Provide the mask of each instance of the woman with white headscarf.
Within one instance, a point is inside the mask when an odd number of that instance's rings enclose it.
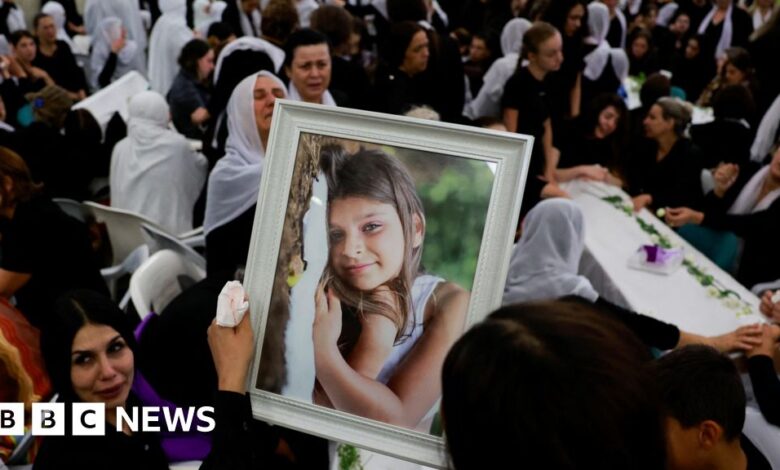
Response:
[[[134,69],[145,75],[146,67],[145,53],[147,46],[147,33],[143,23],[138,2],[123,0],[86,0],[84,11],[84,21],[87,33],[94,38],[97,34],[101,20],[108,17],[115,17],[120,19],[127,33],[127,38],[135,42],[140,52],[135,60]]]
[[[193,11],[195,30],[202,38],[207,38],[209,26],[214,23],[220,21],[227,6],[227,2],[219,0],[211,2],[210,0],[196,0],[193,4]]]
[[[150,87],[161,94],[166,94],[169,90],[178,71],[177,60],[184,45],[194,37],[193,31],[188,28],[186,21],[186,0],[160,0],[159,4],[162,15],[155,24],[150,37],[149,56],[149,63],[148,67]]]
[[[227,106],[227,119],[228,135],[225,147],[225,154],[216,164],[209,177],[204,224],[207,250],[207,269],[209,274],[220,273],[232,274],[236,268],[245,264],[247,256],[255,209],[268,141],[275,100],[286,97],[286,88],[283,82],[270,72],[262,71],[244,78],[235,88]]]
[[[699,25],[698,34],[703,35],[705,39],[703,47],[708,54],[716,59],[724,53],[727,48],[734,46],[747,47],[749,38],[753,30],[753,23],[749,14],[734,4],[733,0],[716,0],[712,8]]]
[[[154,91],[146,91],[132,96],[128,105],[128,136],[115,145],[111,160],[110,178],[111,200],[113,206],[142,214],[174,235],[193,229],[193,208],[206,180],[207,164],[205,157],[191,150],[189,143],[183,136],[169,129],[170,111],[164,97]]]
[[[518,67],[523,35],[532,26],[531,22],[524,18],[516,18],[509,21],[502,30],[500,41],[503,57],[496,60],[485,73],[483,80],[483,85],[476,97],[464,107],[464,115],[473,120],[483,117],[490,116],[498,118],[501,116],[501,98],[503,94],[505,84],[514,73]]]
[[[57,28],[57,34],[56,39],[66,42],[71,50],[75,50],[75,46],[72,40],[65,30],[66,20],[66,15],[65,8],[59,3],[55,1],[48,1],[41,7],[41,12],[48,15],[53,18],[54,21]]]
[[[230,24],[236,36],[260,37],[261,31],[261,25],[260,0],[228,0],[228,4],[223,13],[222,21]]]
[[[577,273],[585,242],[584,221],[582,213],[576,204],[569,200],[557,198],[540,202],[528,214],[524,221],[522,237],[513,250],[502,301],[503,305],[524,302],[564,299],[571,301],[592,304],[601,311],[623,322],[649,346],[665,350],[693,343],[708,344],[722,351],[750,349],[755,344],[749,340],[760,335],[760,329],[756,330],[753,326],[743,327],[727,334],[715,337],[704,337],[681,331],[676,327],[622,308],[603,299],[586,278]]]
[[[104,87],[125,74],[133,70],[144,73],[145,69],[143,53],[139,48],[137,43],[127,37],[127,33],[120,19],[116,17],[107,17],[101,21],[92,40],[92,47],[90,59],[90,68],[92,72],[91,85],[95,89]]]
[[[589,103],[592,98],[603,92],[615,93],[627,77],[629,65],[628,57],[623,49],[611,47],[606,39],[609,28],[609,10],[603,3],[593,2],[587,5],[588,15],[588,20],[591,36],[588,40],[593,47],[592,51],[585,55],[584,60],[582,103]]]

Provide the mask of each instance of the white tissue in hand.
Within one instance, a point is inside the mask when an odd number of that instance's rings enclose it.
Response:
[[[777,290],[774,294],[771,299],[773,303],[780,303],[780,290]]]
[[[242,319],[249,306],[245,298],[244,290],[240,282],[236,281],[228,281],[218,296],[216,320],[217,325],[225,327],[235,327]]]

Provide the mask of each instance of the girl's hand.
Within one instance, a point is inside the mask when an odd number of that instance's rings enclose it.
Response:
[[[746,351],[747,357],[752,357],[758,355],[764,355],[772,357],[777,346],[778,336],[780,336],[780,327],[776,325],[763,324],[761,330],[760,343],[751,349]]]
[[[774,293],[772,290],[768,290],[761,296],[760,311],[770,320],[776,322],[780,322],[780,302],[773,302],[772,298],[773,298]]]
[[[740,351],[749,351],[762,343],[762,324],[753,324],[740,327],[733,331],[722,335],[708,338],[707,343],[716,349],[724,353],[728,353]]]
[[[668,208],[666,212],[665,221],[671,227],[679,227],[691,223],[698,225],[703,221],[704,215],[702,212],[696,211],[686,207],[682,207],[680,208]]]
[[[342,330],[342,313],[340,301],[336,295],[329,290],[325,292],[324,285],[320,285],[315,296],[315,317],[313,325],[313,337],[315,356],[325,351],[325,353],[334,352],[338,354],[338,340]]]
[[[607,169],[598,165],[583,165],[580,169],[580,173],[581,177],[587,179],[597,181],[606,181],[609,174]]]

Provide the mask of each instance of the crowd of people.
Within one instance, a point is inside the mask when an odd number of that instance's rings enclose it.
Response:
[[[364,329],[404,346],[407,320],[427,325],[404,350],[418,350],[419,370],[401,365],[398,380],[379,377],[387,361],[357,367],[336,348],[318,359],[318,403],[347,411],[359,405],[345,385],[367,379],[384,403],[369,405],[377,417],[399,402],[391,423],[418,422],[441,395],[441,417],[453,469],[517,466],[560,468],[769,468],[763,452],[742,433],[747,399],[729,353],[743,352],[757,407],[771,425],[780,427],[780,384],[773,361],[780,338],[780,249],[780,6],[770,0],[173,0],[65,0],[42,1],[38,12],[25,12],[17,0],[0,0],[0,379],[0,402],[85,401],[106,403],[108,423],[116,424],[115,408],[134,403],[216,407],[217,429],[209,436],[156,436],[124,429],[95,440],[70,435],[27,441],[20,436],[0,436],[0,465],[34,463],[35,467],[128,468],[167,468],[169,461],[203,460],[203,468],[325,468],[330,455],[326,441],[252,419],[245,387],[254,338],[247,316],[235,329],[212,325],[219,290],[245,268],[276,99],[422,117],[535,137],[502,307],[458,338],[469,297],[457,286],[438,278],[420,307],[410,300],[400,320],[367,310],[362,295],[374,296],[377,286],[333,285],[343,302],[351,292]],[[577,270],[584,247],[583,215],[560,184],[577,179],[597,181],[626,190],[636,209],[664,209],[664,221],[759,296],[767,324],[746,326],[716,337],[701,336],[610,303]],[[99,202],[141,214],[172,235],[203,227],[207,277],[184,290],[160,315],[150,316],[140,325],[118,307],[99,271],[107,261],[105,232],[65,214],[55,199]],[[105,122],[76,105],[132,72],[143,75],[150,87],[128,100],[126,118],[117,113]],[[356,189],[340,198],[389,200],[406,232],[398,244],[422,244],[424,217],[393,182],[393,198],[368,197]],[[387,279],[404,283],[404,299],[424,276],[410,247],[411,271],[389,273]],[[331,291],[319,296],[319,335],[333,318]],[[426,409],[407,413],[403,395],[426,393]],[[629,109],[629,79],[640,86],[639,105]],[[693,110],[711,107],[712,120],[693,123]],[[360,166],[344,164],[340,182],[358,174]],[[320,342],[336,344],[342,338],[324,335]],[[651,351],[674,351],[654,360]]]

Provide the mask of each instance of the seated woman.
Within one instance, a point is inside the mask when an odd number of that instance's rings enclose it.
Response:
[[[638,28],[631,33],[628,43],[629,73],[630,76],[638,76],[642,75],[647,76],[658,71],[660,68],[657,53],[654,47],[652,34],[647,30],[643,28]]]
[[[574,297],[580,301],[592,304],[601,312],[623,322],[648,346],[666,350],[694,343],[705,343],[725,352],[736,350],[746,350],[759,342],[760,331],[752,326],[741,327],[733,332],[715,337],[704,337],[680,330],[674,326],[622,308],[607,301],[595,290],[587,278],[576,273],[584,247],[584,220],[581,212],[575,204],[568,200],[556,199],[542,202],[529,213],[524,223],[523,234],[513,252],[503,298],[503,304]]]
[[[684,134],[691,120],[691,112],[686,104],[673,98],[664,97],[658,100],[650,109],[643,122],[647,140],[638,142],[632,156],[626,163],[626,172],[630,194],[634,195],[633,199],[635,210],[639,210],[644,207],[661,207],[685,205],[698,206],[703,198],[700,177],[701,165],[699,151]]]
[[[777,249],[777,235],[780,231],[780,145],[776,145],[771,162],[752,175],[744,175],[740,178],[735,177],[734,170],[720,178],[716,173],[716,185],[714,190],[707,195],[704,206],[701,211],[685,207],[679,207],[667,209],[666,222],[673,227],[679,227],[689,223],[701,225],[715,229],[731,231],[743,239],[745,243],[736,278],[748,288],[758,283],[774,281],[780,277],[780,253]]]
[[[658,402],[653,390],[652,377],[645,366],[651,359],[649,352],[626,327],[596,311],[586,304],[552,301],[511,305],[498,310],[464,334],[448,353],[442,372],[442,409],[445,435],[453,469],[460,470],[491,468],[583,468],[653,470],[664,468],[664,437]]]
[[[68,44],[57,38],[57,28],[54,18],[41,12],[34,19],[34,28],[38,41],[38,50],[32,64],[47,72],[55,83],[69,92],[74,102],[83,99],[87,96],[87,85],[84,72],[78,64]]]
[[[248,253],[260,181],[263,171],[264,156],[269,136],[275,100],[286,97],[286,87],[276,76],[265,70],[247,77],[236,86],[227,106],[227,121],[228,133],[225,154],[217,163],[209,176],[204,226],[207,250],[207,270],[210,277],[220,272],[231,279],[236,269],[245,265]]]
[[[711,122],[692,126],[690,130],[691,140],[701,149],[703,158],[702,162],[703,168],[714,169],[721,163],[731,163],[745,166],[750,160],[750,151],[753,135],[749,122],[755,109],[754,101],[749,91],[741,85],[727,85],[721,89],[713,99],[713,111],[715,119]]]
[[[66,423],[64,436],[45,437],[35,463],[35,469],[61,468],[63,462],[78,463],[79,468],[87,469],[114,468],[130,468],[167,469],[168,464],[157,434],[131,431],[125,422],[122,432],[116,431],[117,407],[140,406],[131,390],[135,377],[134,359],[137,349],[128,317],[106,297],[90,291],[75,291],[60,298],[52,312],[52,330],[44,331],[41,340],[42,352],[54,389],[59,395],[58,400],[69,405],[74,402],[105,403],[105,436],[87,438],[70,434],[70,423]]]
[[[758,96],[758,85],[754,78],[754,70],[750,55],[747,50],[740,47],[733,47],[725,50],[723,54],[717,59],[717,74],[702,92],[697,102],[698,106],[712,106],[714,98],[723,87],[730,85],[740,85],[746,88],[750,93],[753,98]],[[752,120],[753,116],[749,119]]]
[[[51,318],[52,304],[57,297],[69,289],[86,288],[108,295],[108,290],[101,276],[96,258],[91,245],[87,227],[66,214],[48,198],[41,194],[41,185],[34,182],[24,161],[13,151],[0,147],[0,180],[4,181],[0,189],[0,210],[2,241],[0,245],[3,255],[0,261],[0,295],[8,299],[15,296],[16,305],[33,324],[44,331]]]
[[[321,165],[328,179],[328,222],[330,254],[322,285],[317,293],[315,318],[313,328],[316,380],[314,399],[316,403],[383,422],[429,432],[440,394],[439,374],[445,353],[461,333],[465,323],[469,294],[459,286],[433,274],[423,273],[420,266],[425,238],[426,221],[422,204],[409,173],[398,159],[379,150],[362,150],[350,155],[339,147],[325,147],[321,156]]]
[[[625,177],[621,155],[624,150],[627,134],[628,112],[623,100],[617,94],[602,94],[595,98],[589,105],[579,120],[573,137],[563,144],[560,167],[556,173],[558,179],[564,181],[580,177],[586,177],[603,180],[617,186],[623,186]]]
[[[166,96],[167,101],[171,109],[171,117],[174,125],[180,133],[191,139],[201,139],[204,134],[204,129],[211,117],[207,108],[211,93],[210,79],[214,66],[214,51],[206,42],[200,39],[193,39],[182,48],[178,61],[180,68]]]
[[[190,145],[184,137],[168,128],[170,113],[168,105],[161,95],[152,91],[144,91],[133,96],[128,102],[128,136],[116,144],[112,153],[110,176],[111,202],[113,206],[142,214],[158,224],[172,234],[179,234],[193,229],[193,208],[206,180],[207,164],[205,157],[191,149]],[[173,174],[176,181],[170,181]]]
[[[701,94],[715,72],[714,67],[710,58],[705,56],[702,47],[703,37],[699,36],[693,36],[687,39],[683,53],[672,58],[672,77],[671,81],[672,85],[680,88],[685,92],[687,100],[692,101],[697,99]]]

